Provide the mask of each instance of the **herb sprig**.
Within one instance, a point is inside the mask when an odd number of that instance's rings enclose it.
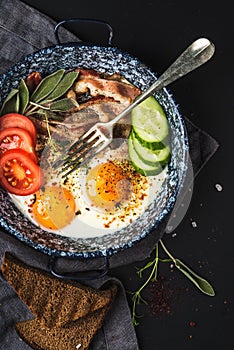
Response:
[[[20,113],[26,115],[30,115],[37,112],[41,109],[56,112],[65,112],[78,107],[77,101],[71,98],[62,98],[70,88],[71,88],[78,76],[78,72],[70,72],[66,73],[64,69],[60,69],[42,79],[30,96],[29,90],[24,79],[21,79],[17,88],[12,89],[4,101],[0,111],[0,116],[9,113]]]
[[[137,268],[137,273],[141,279],[143,276],[143,272],[151,267],[151,272],[146,280],[136,292],[131,293],[132,295],[133,306],[132,311],[132,321],[134,326],[136,326],[140,323],[136,319],[140,317],[136,312],[137,305],[143,303],[147,304],[146,300],[142,297],[142,293],[145,288],[151,281],[156,283],[158,272],[158,266],[159,262],[173,262],[176,268],[186,276],[200,291],[209,296],[215,296],[215,292],[213,288],[209,282],[202,277],[198,275],[189,267],[185,263],[178,259],[173,256],[166,247],[164,243],[160,240],[156,245],[155,250],[155,258],[149,262],[141,268]],[[159,243],[164,252],[166,253],[169,258],[165,259],[159,258]]]

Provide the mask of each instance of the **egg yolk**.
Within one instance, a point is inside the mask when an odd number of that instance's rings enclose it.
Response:
[[[127,176],[121,168],[113,163],[109,162],[96,166],[95,168],[91,169],[87,177],[87,192],[90,199],[94,205],[101,208],[110,209],[123,202],[128,199],[131,191],[131,183]]]
[[[49,229],[54,230],[60,229],[66,226],[73,220],[75,216],[76,206],[74,198],[71,192],[64,187],[50,186],[52,187],[46,187],[42,189],[36,193],[36,200],[32,207],[35,220],[42,226]]]

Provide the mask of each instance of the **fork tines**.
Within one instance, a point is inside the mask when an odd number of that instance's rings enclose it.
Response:
[[[63,179],[64,178],[83,165],[91,158],[92,158],[94,154],[98,153],[101,149],[103,141],[100,134],[95,130],[90,130],[86,133],[77,141],[73,144],[56,160],[52,166],[55,170],[61,167],[61,169],[58,174],[62,174]],[[94,153],[91,151],[95,150]]]

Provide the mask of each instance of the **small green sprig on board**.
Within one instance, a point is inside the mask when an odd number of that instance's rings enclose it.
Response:
[[[151,261],[141,268],[137,268],[137,272],[140,278],[144,277],[143,276],[143,272],[151,267],[151,272],[146,280],[136,292],[131,293],[132,295],[133,306],[132,313],[132,321],[134,326],[136,326],[140,323],[137,320],[139,317],[136,312],[137,305],[143,303],[147,304],[146,300],[142,296],[142,292],[145,288],[151,281],[153,282],[157,281],[158,270],[158,266],[159,262],[173,262],[176,268],[186,276],[200,291],[209,296],[214,296],[215,292],[213,288],[207,280],[198,275],[193,271],[184,263],[180,260],[176,258],[169,252],[164,243],[160,240],[158,244],[156,244],[155,251],[155,258]],[[159,259],[159,244],[169,258],[167,259]]]
[[[21,79],[17,88],[12,89],[4,101],[0,111],[0,116],[9,113],[19,113],[27,116],[38,112],[38,110],[42,109],[55,112],[65,112],[78,107],[77,101],[71,98],[62,98],[72,86],[77,78],[79,73],[77,72],[70,72],[66,73],[64,69],[60,69],[42,79],[30,96],[29,91],[24,79]]]
[[[158,244],[157,244],[155,249],[156,253],[155,255],[155,259],[154,259],[146,264],[143,268],[137,268],[137,272],[140,278],[142,278],[143,271],[151,267],[152,267],[151,273],[150,274],[148,278],[142,286],[134,293],[133,294],[132,299],[133,303],[132,318],[133,325],[136,326],[139,324],[136,319],[139,317],[136,313],[136,309],[137,305],[138,305],[143,302],[143,303],[147,304],[147,303],[142,297],[141,293],[146,286],[147,286],[150,281],[157,281],[158,263],[159,259],[158,254]]]

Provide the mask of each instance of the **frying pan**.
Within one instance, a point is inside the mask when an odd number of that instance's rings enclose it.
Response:
[[[79,238],[67,237],[48,232],[36,226],[31,222],[17,209],[4,189],[0,188],[0,224],[3,229],[21,241],[39,251],[54,257],[84,258],[107,257],[124,249],[128,249],[141,240],[157,230],[158,226],[171,212],[181,190],[186,174],[189,148],[186,127],[177,105],[171,93],[165,88],[154,95],[162,106],[167,116],[171,132],[171,148],[172,152],[166,178],[154,200],[147,208],[141,216],[130,225],[119,230],[115,233],[93,238]],[[0,77],[0,106],[9,92],[19,84],[20,80],[25,78],[33,71],[39,71],[43,77],[61,68],[68,69],[80,67],[89,68],[110,74],[118,73],[143,91],[147,89],[157,78],[156,73],[137,58],[111,45],[113,30],[107,22],[92,20],[72,19],[59,22],[55,28],[56,45],[44,48],[24,58]],[[95,22],[105,26],[109,31],[108,45],[100,45],[82,42],[61,44],[57,30],[62,24],[73,21],[82,22]]]

